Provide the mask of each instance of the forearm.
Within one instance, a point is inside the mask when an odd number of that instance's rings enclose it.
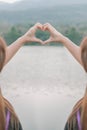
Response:
[[[43,42],[39,39],[35,37],[36,30],[38,29],[42,29],[42,25],[39,23],[36,24],[32,27],[22,36],[9,46],[7,47],[6,48],[6,57],[5,64],[9,62],[10,60],[16,53],[21,47],[23,45],[25,44],[23,43],[37,42],[38,42],[42,43]]]
[[[75,44],[70,40],[66,37],[64,37],[62,42],[63,44],[69,51],[78,62],[82,65],[81,56],[81,47],[76,45],[77,44]]]
[[[51,36],[50,37],[49,39],[45,41],[45,45],[46,44],[50,42],[55,42],[62,43],[69,51],[78,62],[82,65],[81,56],[81,47],[76,45],[70,40],[55,29],[51,24],[47,23],[46,25],[45,23],[43,30],[45,30],[49,31]]]
[[[6,51],[6,58],[5,63],[6,65],[17,52],[25,42],[25,38],[24,40],[23,36],[19,38],[16,40],[16,41],[11,44],[12,45],[7,46]]]

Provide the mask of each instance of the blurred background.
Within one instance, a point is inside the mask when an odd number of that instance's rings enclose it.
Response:
[[[18,115],[25,130],[63,130],[68,117],[72,109],[75,104],[84,94],[86,86],[86,80],[87,78],[85,72],[81,66],[77,62],[69,53],[66,48],[59,43],[51,43],[43,46],[38,43],[31,43],[25,45],[19,50],[17,54],[6,66],[3,70],[0,77],[0,83],[2,90],[3,94],[13,105]],[[43,24],[48,22],[52,24],[56,29],[72,40],[75,44],[79,45],[83,37],[87,35],[87,0],[66,0],[68,1],[62,0],[26,0],[0,0],[0,35],[4,37],[8,45],[10,44],[27,31],[31,27],[36,23],[40,22]],[[36,36],[43,40],[48,39],[50,35],[49,32],[43,32],[39,30],[36,32]]]
[[[82,0],[70,0],[72,1],[66,0],[68,1],[60,0],[47,0],[49,1],[43,0],[1,0],[0,5],[0,32],[5,38],[9,45],[12,42],[27,31],[31,26],[38,22],[40,22],[43,24],[47,22],[51,23],[52,25],[62,33],[67,36],[76,43],[79,44],[84,36],[86,35],[87,31],[87,7],[87,2],[86,0],[80,1]],[[41,30],[40,32],[39,30],[37,33],[37,36],[42,37],[40,38],[44,40],[47,39],[49,37],[49,33],[45,32],[42,36]],[[34,43],[34,45],[36,44],[38,43]],[[46,33],[46,36],[45,34]]]

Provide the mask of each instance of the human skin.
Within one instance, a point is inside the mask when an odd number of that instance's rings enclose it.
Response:
[[[42,24],[38,23],[36,24],[27,31],[24,35],[20,37],[14,42],[10,45],[8,47],[7,44],[5,49],[6,51],[6,57],[4,65],[8,63],[20,48],[26,43],[34,42],[38,42],[42,44],[43,41],[35,37],[35,34],[38,28],[39,29],[41,30],[42,28]]]
[[[81,54],[81,46],[78,46],[74,43],[68,38],[66,37],[55,29],[51,24],[47,23],[43,25],[43,31],[48,31],[50,34],[50,38],[48,40],[44,41],[44,44],[51,43],[49,42],[54,42],[59,43],[59,42],[63,44],[69,51],[78,62],[82,65]]]

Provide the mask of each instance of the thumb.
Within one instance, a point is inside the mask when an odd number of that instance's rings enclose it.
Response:
[[[49,39],[43,42],[43,44],[47,44],[53,41],[51,39],[50,37]]]
[[[35,43],[36,42],[40,42],[39,43],[43,44],[43,41],[37,38],[34,38]]]

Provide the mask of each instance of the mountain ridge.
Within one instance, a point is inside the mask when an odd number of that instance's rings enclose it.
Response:
[[[23,10],[30,9],[45,8],[51,8],[56,6],[60,7],[61,5],[61,7],[66,6],[80,6],[87,5],[87,4],[83,3],[85,4],[79,4],[81,3],[77,4],[68,4],[66,3],[65,5],[63,1],[63,4],[58,3],[58,2],[59,1],[55,0],[54,1],[53,3],[52,0],[48,0],[48,2],[44,2],[47,0],[35,0],[37,1],[33,0],[20,0],[22,1],[18,1],[13,4],[2,2],[0,2],[0,10],[4,10],[2,11],[7,10]]]
[[[0,22],[4,22],[14,24],[24,23],[28,22],[32,23],[41,22],[43,23],[48,22],[58,24],[72,24],[87,23],[87,4],[71,5],[54,5],[50,6],[52,5],[47,6],[47,5],[42,7],[36,2],[38,4],[32,5],[32,3],[29,3],[28,0],[24,0],[26,1],[18,2],[17,2],[13,4],[6,4],[5,2],[4,5],[1,9],[1,6],[3,3],[0,3]],[[28,5],[27,3],[28,1]]]

